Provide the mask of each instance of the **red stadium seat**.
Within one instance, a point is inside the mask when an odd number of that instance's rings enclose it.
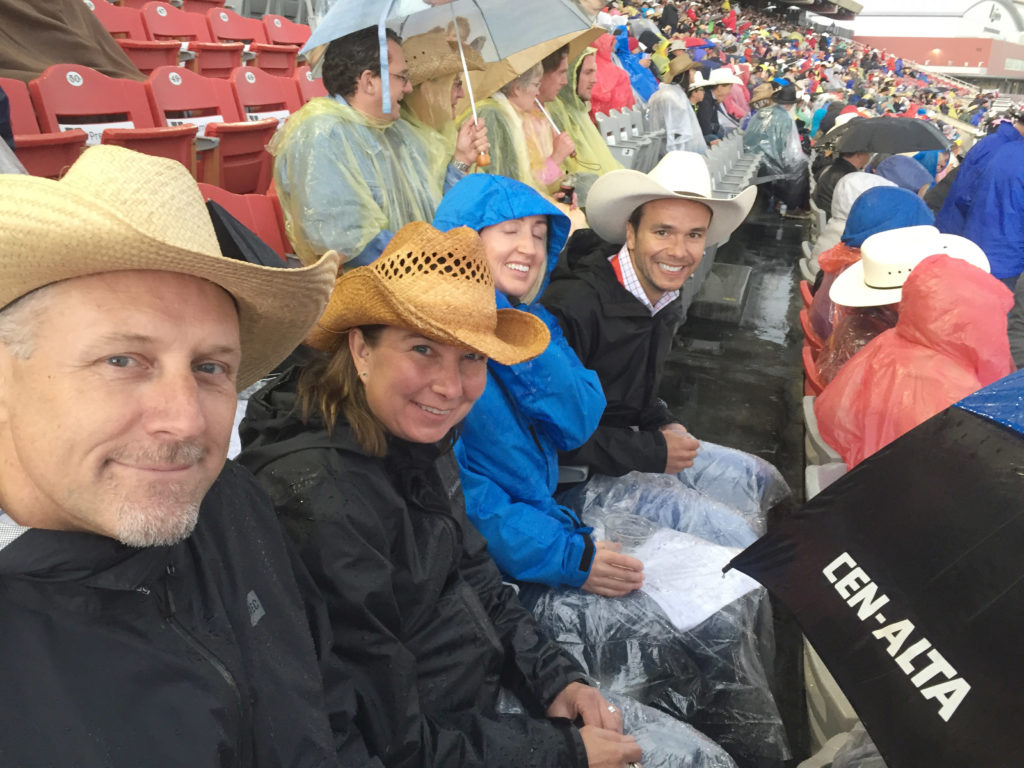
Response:
[[[179,67],[162,67],[152,72],[145,84],[154,112],[164,124],[175,125],[189,123],[199,126],[199,134],[218,140],[217,147],[199,154],[198,179],[236,193],[249,193],[264,190],[269,182],[272,159],[265,149],[278,125],[277,119],[249,120],[241,113],[229,81],[215,78],[206,78]]]
[[[815,331],[810,321],[808,307],[803,307],[799,313],[799,321],[807,343],[813,350],[815,354],[824,346],[824,341]]]
[[[291,76],[294,71],[299,46],[291,44],[282,45],[270,44],[264,26],[259,20],[243,17],[226,8],[208,10],[206,16],[212,33],[215,39],[222,42],[242,42],[254,56],[253,65],[271,74],[279,76]]]
[[[293,78],[273,76],[255,67],[239,67],[232,72],[229,79],[234,90],[238,104],[243,113],[251,120],[269,117],[275,117],[282,122],[292,113],[298,110],[302,104],[297,83]]]
[[[62,132],[41,133],[36,119],[27,84],[22,81],[8,78],[0,78],[0,86],[8,97],[12,127],[16,147],[15,154],[30,174],[56,179],[72,164],[84,148],[87,136],[81,129]]]
[[[799,287],[800,293],[805,307],[809,307],[813,299],[813,294],[809,282],[806,280],[800,280]]]
[[[290,45],[301,47],[305,45],[311,34],[311,30],[308,25],[296,23],[283,16],[275,14],[265,14],[261,20],[265,30],[268,42],[275,44]]]
[[[186,12],[205,14],[209,9],[223,7],[225,4],[225,0],[182,0],[182,10]]]
[[[328,92],[323,83],[322,78],[314,77],[309,67],[304,65],[304,66],[297,67],[293,76],[298,88],[302,102],[304,103],[315,97],[327,96]]]
[[[244,45],[240,43],[228,43],[214,42],[206,17],[200,14],[184,12],[165,3],[154,1],[145,3],[142,9],[143,21],[150,38],[156,40],[177,40],[187,44],[187,50],[195,54],[195,58],[187,63],[188,68],[207,77],[228,77],[232,69],[241,65]]]
[[[175,41],[165,40],[158,41],[149,39],[140,10],[136,8],[116,6],[105,0],[85,0],[87,5],[139,70],[147,74],[160,65],[177,65],[181,45]]]
[[[181,162],[195,175],[195,158],[194,141],[197,131],[193,124],[170,127],[157,126],[143,83],[132,80],[110,78],[90,68],[72,64],[57,64],[47,68],[42,75],[28,84],[41,130],[54,132],[80,127],[89,135],[88,144],[102,143],[123,146],[144,153],[176,159]]]
[[[815,360],[816,352],[809,346],[805,344],[802,348],[802,360],[805,378],[804,394],[816,396],[824,389],[825,385],[818,371]]]
[[[279,203],[275,197],[261,194],[234,194],[219,187],[200,182],[199,186],[205,200],[212,200],[220,205],[263,240],[269,246],[285,261],[291,249],[278,224],[281,217]]]

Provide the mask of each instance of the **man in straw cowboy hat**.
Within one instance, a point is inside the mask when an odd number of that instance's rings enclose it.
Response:
[[[323,60],[323,82],[330,96],[312,99],[290,118],[270,147],[275,157],[274,180],[283,207],[287,232],[299,258],[308,265],[329,249],[341,252],[343,262],[352,266],[373,262],[400,227],[414,220],[430,220],[444,191],[459,180],[487,147],[486,130],[468,120],[458,132],[453,153],[443,142],[428,141],[399,114],[400,102],[412,89],[409,70],[398,36],[389,30],[387,44],[391,102],[386,113],[382,101],[382,72],[377,27],[369,27],[329,42]]]
[[[335,765],[336,756],[306,613],[270,501],[246,472],[225,461],[238,390],[259,380],[299,343],[326,303],[338,263],[335,253],[304,269],[267,268],[223,257],[199,190],[183,165],[114,146],[90,147],[59,181],[27,176],[0,176],[0,551],[0,656],[6,694],[0,698],[0,754],[5,765],[146,766],[217,765]]]

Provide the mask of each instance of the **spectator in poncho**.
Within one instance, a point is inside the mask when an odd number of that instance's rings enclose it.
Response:
[[[706,154],[707,148],[695,111],[686,91],[690,84],[694,71],[699,69],[700,63],[694,62],[687,54],[683,53],[672,59],[665,79],[649,102],[651,125],[655,128],[664,128],[666,132],[666,151],[681,150]]]
[[[409,74],[398,35],[388,33],[388,74],[391,103],[382,103],[383,82],[376,26],[331,41],[324,55],[323,79],[330,96],[313,99],[291,117],[270,146],[275,159],[274,181],[282,204],[287,232],[299,259],[308,264],[328,250],[338,250],[349,267],[374,261],[397,229],[412,221],[430,219],[445,189],[459,180],[487,145],[485,131],[467,121],[457,135],[454,154],[446,151],[445,146],[398,116],[400,102],[411,90]]]
[[[760,109],[751,120],[743,139],[745,150],[759,150],[762,154],[760,175],[769,177],[773,194],[792,210],[807,209],[809,197],[809,176],[807,156],[803,152],[800,136],[791,112],[798,101],[795,85],[789,84],[773,93],[773,106]]]

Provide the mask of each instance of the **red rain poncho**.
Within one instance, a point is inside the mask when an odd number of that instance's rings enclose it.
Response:
[[[596,113],[601,112],[608,116],[611,109],[621,109],[633,106],[635,101],[629,75],[611,60],[611,56],[616,40],[612,34],[604,34],[595,41],[594,46],[597,51],[595,58],[597,71],[596,80],[591,97],[591,118],[596,120]]]
[[[1013,295],[999,280],[966,262],[943,255],[934,255],[921,262],[912,272],[903,288],[899,319],[894,329],[883,332],[850,359],[814,403],[821,435],[851,468],[906,432],[971,393],[1014,371],[1009,346],[1006,315],[1013,303]]]

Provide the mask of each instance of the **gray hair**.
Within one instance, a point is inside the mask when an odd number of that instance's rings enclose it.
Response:
[[[529,83],[533,80],[539,80],[543,73],[542,64],[538,63],[507,84],[500,88],[500,92],[508,96],[514,91],[523,89]]]
[[[7,348],[14,357],[20,359],[28,359],[34,352],[36,326],[44,304],[49,298],[54,283],[34,290],[12,302],[0,310],[0,344]]]

